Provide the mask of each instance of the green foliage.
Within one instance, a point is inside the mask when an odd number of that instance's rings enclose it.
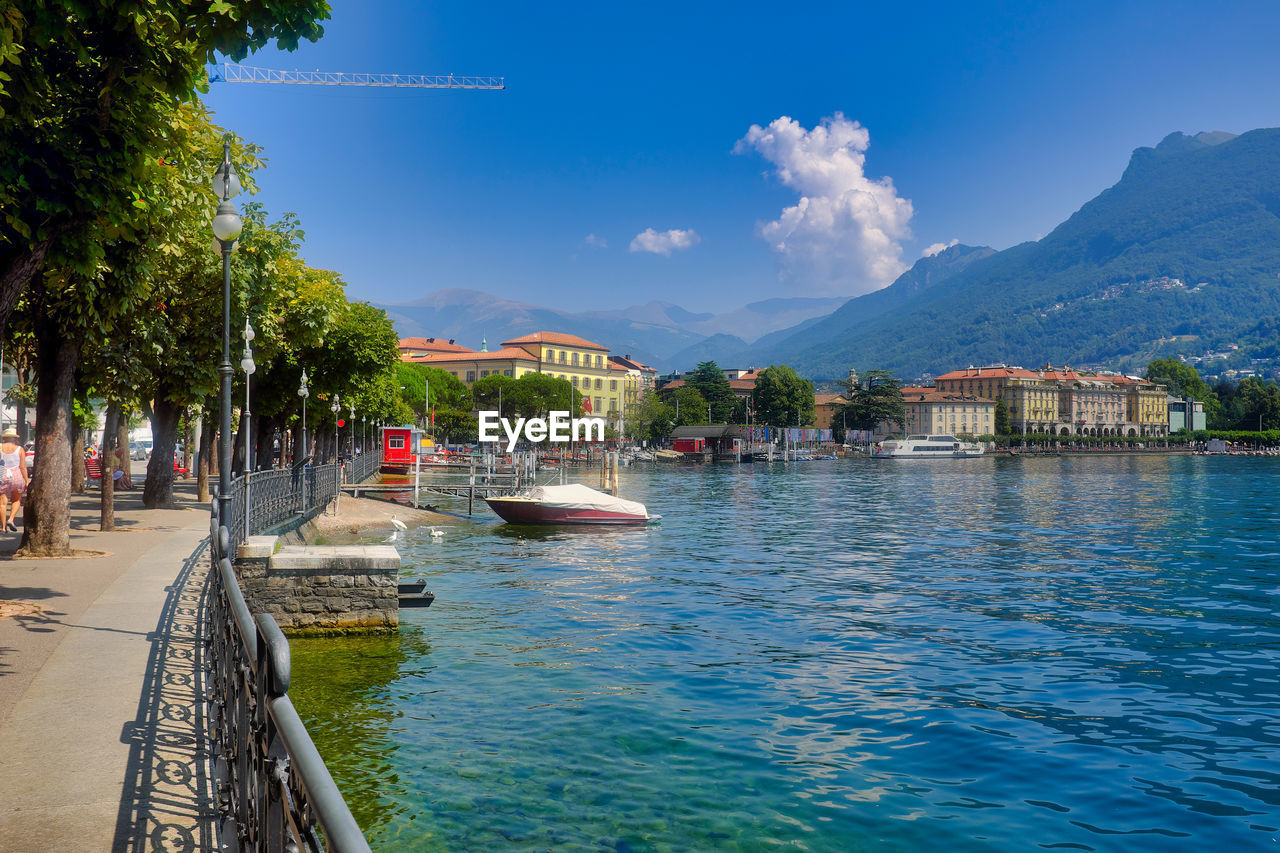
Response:
[[[472,416],[472,393],[462,381],[443,369],[419,364],[396,363],[396,371],[403,409],[408,410],[408,417],[400,417],[402,421],[412,420],[431,429],[430,420],[434,412],[434,431],[438,438],[450,441],[469,440],[476,432],[475,420]]]
[[[863,374],[861,386],[850,391],[851,401],[843,409],[845,423],[849,428],[859,430],[873,430],[886,421],[904,427],[906,420],[906,412],[899,382],[887,370],[871,370]]]
[[[773,365],[759,372],[752,395],[752,405],[757,421],[761,423],[780,426],[793,426],[811,422],[814,416],[815,404],[812,382],[799,377],[791,367],[784,365]]]
[[[711,404],[711,423],[728,423],[733,419],[735,408],[735,398],[732,387],[722,371],[714,361],[706,361],[698,364],[694,371],[684,377],[686,386],[697,390],[704,401]]]
[[[1003,399],[998,399],[994,409],[994,426],[995,434],[1001,436],[1006,436],[1012,433],[1012,426],[1010,418],[1008,406]]]
[[[655,394],[650,393],[643,396],[636,407],[633,417],[633,437],[641,440],[653,442],[664,442],[675,426],[676,414],[674,406],[664,402]]]
[[[0,149],[6,153],[0,160],[0,323],[6,322],[21,292],[48,257],[56,268],[72,270],[84,281],[110,258],[108,247],[114,241],[139,245],[156,208],[166,205],[154,173],[164,170],[157,159],[177,154],[165,147],[178,107],[206,83],[206,67],[219,53],[239,58],[273,40],[291,50],[301,38],[316,39],[323,33],[316,20],[327,17],[329,6],[320,0],[293,3],[195,4],[173,0],[115,3],[98,1],[83,3],[29,3],[0,12]]]
[[[704,425],[709,423],[707,401],[697,389],[686,384],[679,387],[671,395],[671,404],[675,414],[674,426]]]

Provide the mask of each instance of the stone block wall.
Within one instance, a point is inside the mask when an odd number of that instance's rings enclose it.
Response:
[[[276,537],[252,537],[239,549],[236,568],[251,613],[269,612],[287,635],[371,633],[391,631],[398,627],[398,593],[400,558],[394,546],[277,546]]]

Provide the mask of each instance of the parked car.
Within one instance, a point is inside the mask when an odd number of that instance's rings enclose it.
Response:
[[[135,441],[130,443],[130,455],[133,460],[148,460],[152,449],[152,440],[144,440],[142,441]]]

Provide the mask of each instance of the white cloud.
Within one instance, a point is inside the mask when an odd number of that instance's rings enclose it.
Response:
[[[593,233],[590,233],[585,237],[583,242],[587,245],[600,248],[607,248],[608,244],[606,239],[598,236]]]
[[[958,244],[958,239],[952,239],[949,243],[939,242],[932,244],[924,249],[922,253],[922,257],[932,257],[953,246]]]
[[[910,200],[899,197],[889,176],[873,181],[864,174],[865,154],[870,142],[867,129],[838,112],[809,131],[785,115],[762,127],[754,124],[735,146],[735,153],[755,151],[773,164],[779,181],[801,193],[796,205],[785,208],[777,220],[759,225],[759,233],[780,256],[782,277],[804,292],[829,295],[857,295],[885,287],[904,271],[901,241],[910,237],[909,223],[914,211]]]
[[[669,256],[673,250],[683,250],[688,249],[700,242],[701,238],[693,229],[684,230],[674,229],[663,232],[657,232],[651,227],[636,236],[630,243],[629,252],[647,252]]]

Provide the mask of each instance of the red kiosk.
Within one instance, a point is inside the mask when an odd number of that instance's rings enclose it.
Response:
[[[382,460],[380,468],[381,472],[395,474],[407,474],[415,462],[416,451],[422,444],[422,430],[407,425],[396,427],[382,427]]]

